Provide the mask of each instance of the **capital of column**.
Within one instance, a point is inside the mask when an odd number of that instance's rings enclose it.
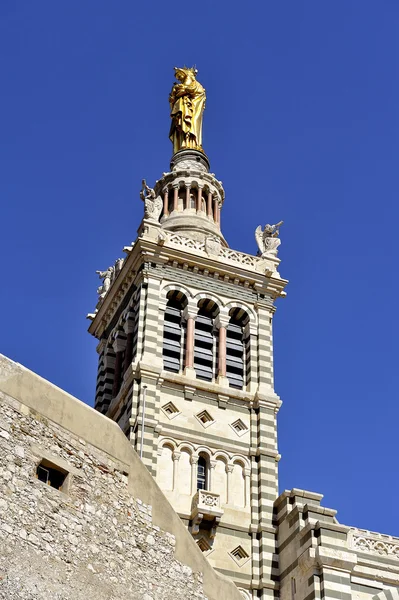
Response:
[[[198,464],[199,456],[193,455],[190,458],[190,464]]]
[[[117,336],[114,341],[112,345],[113,349],[115,353],[122,352],[126,347],[126,337],[124,336],[122,337],[121,335],[117,334]]]
[[[220,312],[216,317],[214,321],[214,324],[215,328],[220,329],[221,327],[225,328],[228,326],[230,319],[228,315]]]
[[[233,471],[234,467],[234,465],[228,464],[226,464],[225,469],[226,473],[231,473]]]
[[[133,319],[129,319],[129,318],[124,322],[123,327],[123,329],[125,333],[126,334],[133,333],[134,327],[134,323]]]
[[[217,461],[215,460],[210,460],[210,467],[211,469],[215,469],[217,465]]]
[[[177,451],[174,451],[172,454],[172,460],[174,461],[179,460],[181,456],[181,452]]]
[[[197,316],[198,312],[198,310],[197,306],[191,306],[188,304],[184,309],[182,313],[183,318],[186,320],[190,318],[195,320]]]

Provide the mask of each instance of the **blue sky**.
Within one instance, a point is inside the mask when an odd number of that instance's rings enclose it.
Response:
[[[2,287],[0,307],[3,318],[0,351],[85,401],[93,403],[97,355],[84,316],[96,306],[97,270],[108,266],[134,238],[144,209],[138,195],[142,177],[153,183],[170,166],[168,95],[175,65],[196,64],[208,98],[204,121],[204,146],[216,175],[223,181],[227,195],[222,215],[224,233],[231,247],[255,254],[254,230],[259,223],[285,221],[281,231],[281,275],[290,280],[287,298],[279,301],[274,325],[276,388],[284,403],[279,415],[280,489],[298,487],[325,494],[324,505],[337,509],[341,523],[398,535],[397,499],[399,491],[397,438],[398,434],[398,232],[399,52],[399,3],[395,0],[306,0],[184,3],[74,0],[68,2],[3,0],[0,4],[0,73],[2,85],[0,105],[0,167]]]

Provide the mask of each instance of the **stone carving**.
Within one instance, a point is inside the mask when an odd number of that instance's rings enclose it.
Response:
[[[142,189],[140,192],[140,197],[144,202],[144,215],[145,219],[148,219],[153,221],[158,222],[163,208],[163,202],[161,197],[156,195],[154,189],[150,188],[146,183],[146,179],[142,179]]]
[[[200,500],[204,505],[212,507],[219,507],[219,497],[208,493],[202,493],[201,496]]]
[[[259,270],[263,262],[259,256],[251,255],[227,248],[220,247],[219,256],[230,261],[236,262],[253,268]],[[176,234],[168,234],[168,242],[191,249],[202,251],[206,250],[206,242],[201,242]],[[275,271],[274,267],[271,272]]]
[[[194,496],[192,502],[192,510],[196,509],[196,508],[200,507],[201,511],[205,512],[203,507],[208,507],[220,509],[220,498],[219,494],[218,494],[203,490],[199,490]]]
[[[366,552],[381,556],[388,556],[392,558],[399,559],[399,539],[388,536],[383,536],[380,534],[374,534],[368,531],[356,530],[351,530],[350,534],[351,542],[350,544],[352,548],[361,552]]]
[[[104,299],[111,285],[117,276],[123,266],[124,260],[123,258],[120,258],[115,261],[114,265],[109,267],[104,271],[97,270],[96,272],[103,281],[102,285],[98,287],[97,292],[99,296],[99,301]]]
[[[263,257],[276,257],[278,248],[281,243],[281,241],[278,236],[279,236],[279,229],[283,223],[283,220],[274,225],[266,224],[263,230],[260,224],[255,231],[255,237],[259,250],[260,255]]]
[[[205,239],[205,251],[206,251],[208,255],[212,255],[219,256],[219,255],[221,251],[221,243],[219,238],[215,236],[210,236]]]
[[[182,246],[196,250],[204,250],[205,244],[206,243],[198,241],[176,234],[170,234],[169,237],[169,241],[181,246]]]

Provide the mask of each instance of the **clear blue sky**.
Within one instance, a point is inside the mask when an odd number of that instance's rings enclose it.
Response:
[[[346,524],[398,535],[398,338],[398,169],[399,115],[398,54],[399,4],[397,0],[209,1],[176,3],[91,0],[62,2],[22,0],[0,2],[0,165],[2,288],[0,303],[2,319],[0,351],[87,402],[92,404],[96,375],[96,342],[88,336],[85,315],[96,306],[97,270],[108,266],[135,237],[143,209],[138,193],[143,176],[151,184],[170,166],[168,95],[175,65],[196,64],[208,97],[204,126],[204,144],[213,170],[225,184],[226,200],[222,215],[224,234],[233,248],[255,254],[254,227],[283,219],[280,274],[290,280],[287,299],[279,301],[275,322],[276,389],[284,403],[279,415],[279,432],[281,489],[298,487],[324,493],[324,505],[338,509],[338,519]]]

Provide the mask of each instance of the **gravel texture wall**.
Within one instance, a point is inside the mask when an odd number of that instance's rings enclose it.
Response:
[[[112,422],[15,363],[1,356],[0,361],[0,598],[10,600],[95,600],[217,599],[239,600],[241,596],[233,584],[214,572],[121,432],[115,429]],[[60,491],[39,480],[36,475],[38,465],[42,462],[46,466],[51,466],[66,476]],[[52,394],[64,395],[62,403],[47,402],[47,411],[40,410]],[[102,437],[105,449],[111,444],[111,453],[97,446]],[[156,499],[154,512],[149,502],[151,498]],[[87,426],[87,436],[80,435]],[[67,412],[76,411],[73,419]]]

